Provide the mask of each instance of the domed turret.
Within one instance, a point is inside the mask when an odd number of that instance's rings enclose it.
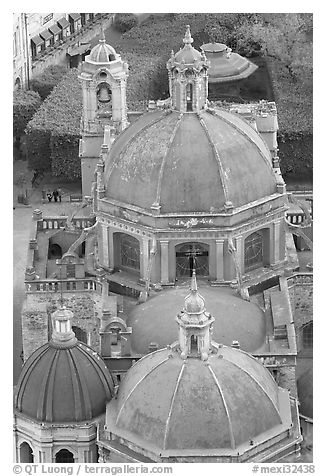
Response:
[[[28,417],[41,422],[61,423],[89,421],[104,413],[106,402],[110,400],[114,394],[114,385],[112,377],[101,358],[88,346],[83,343],[78,342],[71,327],[72,312],[62,307],[52,314],[53,330],[52,339],[33,353],[24,365],[16,388],[14,405],[16,411]]]
[[[102,34],[98,45],[94,46],[87,58],[87,62],[101,63],[101,64],[105,63],[109,63],[116,60],[119,56],[116,52],[114,48],[106,43],[105,34],[104,36],[104,31],[102,28]]]

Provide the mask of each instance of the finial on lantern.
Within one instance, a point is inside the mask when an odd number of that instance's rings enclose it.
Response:
[[[105,43],[106,41],[104,27],[103,22],[101,25],[101,36],[99,41],[102,43]]]
[[[186,29],[185,36],[183,40],[183,41],[185,44],[186,45],[191,45],[193,42],[194,41],[192,37],[191,38],[190,25],[186,25]]]

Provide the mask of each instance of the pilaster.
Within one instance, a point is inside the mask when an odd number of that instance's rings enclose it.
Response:
[[[271,231],[272,245],[270,249],[271,254],[270,257],[270,261],[271,265],[275,265],[285,257],[281,256],[280,248],[282,240],[280,239],[281,227],[281,220],[276,220],[278,221],[273,222]]]
[[[223,281],[224,279],[224,239],[217,239],[216,241],[215,239],[216,247],[216,280],[219,281]]]
[[[161,256],[161,284],[168,284],[169,282],[169,241],[162,240],[161,242],[160,240]]]
[[[149,262],[149,238],[147,237],[143,237],[141,242],[140,251],[140,278],[145,280],[147,277],[148,268]]]
[[[102,237],[101,250],[101,257],[102,265],[106,268],[110,268],[109,249],[108,229],[108,225],[105,223],[101,223],[101,233]]]
[[[239,265],[241,274],[242,273],[244,272],[244,240],[242,235],[239,235],[241,236],[235,237],[235,243],[237,258]]]

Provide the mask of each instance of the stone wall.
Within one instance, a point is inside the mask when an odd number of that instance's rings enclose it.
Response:
[[[40,293],[36,294],[27,294],[24,303],[22,313],[22,335],[23,343],[24,361],[39,347],[48,341],[51,336],[51,315],[60,305],[61,296],[60,293]],[[101,300],[101,296],[94,292],[82,292],[78,293],[68,292],[62,294],[64,305],[74,313],[72,325],[83,329],[87,334],[87,342],[96,352],[100,352],[99,327],[99,317]]]
[[[22,311],[22,335],[23,355],[24,363],[30,355],[38,348],[47,342],[48,342],[48,316],[46,302],[41,302],[31,299],[30,300],[28,295],[23,304]]]
[[[278,380],[278,385],[283,388],[288,389],[290,392],[291,396],[297,398],[297,391],[296,378],[295,367],[280,367],[279,371]]]
[[[302,346],[301,338],[302,334],[300,331],[301,327],[309,322],[313,319],[313,288],[312,283],[302,284],[296,284],[293,281],[293,285],[289,283],[289,291],[290,299],[295,326],[297,342],[297,346],[298,352],[301,350]]]

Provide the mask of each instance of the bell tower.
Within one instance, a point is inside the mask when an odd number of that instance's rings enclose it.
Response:
[[[206,107],[208,95],[208,76],[207,72],[209,64],[204,52],[200,52],[192,47],[193,39],[190,32],[190,26],[187,25],[184,40],[183,38],[184,47],[176,53],[171,52],[171,56],[167,64],[169,80],[169,85],[172,108],[183,113],[188,112],[194,112],[198,113]]]
[[[95,168],[101,151],[101,147],[105,140],[109,142],[107,146],[109,147],[119,133],[128,126],[126,96],[126,83],[128,75],[128,64],[121,60],[121,56],[117,54],[113,47],[107,44],[103,29],[99,44],[95,46],[82,64],[79,78],[82,83],[82,95],[83,105],[81,121],[81,134],[79,154],[81,159],[82,179],[82,189],[83,195],[90,195]],[[109,132],[104,136],[105,129]]]

